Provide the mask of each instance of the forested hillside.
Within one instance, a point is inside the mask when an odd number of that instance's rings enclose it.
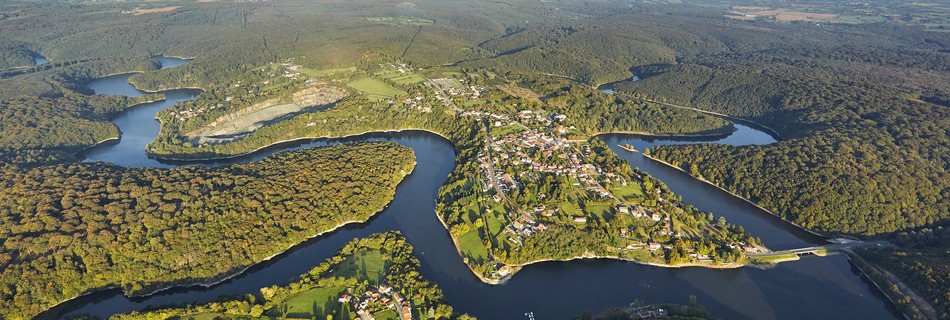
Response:
[[[220,168],[184,167],[173,169],[132,169],[99,163],[46,166],[26,170],[10,165],[2,167],[0,186],[0,309],[5,319],[28,318],[63,300],[88,292],[115,286],[130,294],[142,294],[171,285],[213,281],[228,276],[317,234],[328,231],[343,223],[364,221],[384,207],[392,198],[397,184],[413,169],[414,159],[410,149],[390,142],[327,147],[279,154],[257,162]]]
[[[116,96],[95,95],[82,84],[98,77],[119,72],[138,70],[154,70],[159,66],[155,60],[143,58],[118,59],[58,62],[16,71],[6,79],[0,76],[0,162],[12,162],[24,164],[66,161],[74,160],[74,154],[85,148],[107,139],[119,138],[118,128],[110,121],[113,115],[142,100]],[[157,96],[146,96],[142,98],[157,98]]]
[[[738,55],[727,54],[698,58],[695,62],[673,66],[652,66],[643,68],[644,80],[618,85],[618,90],[665,100],[674,103],[751,118],[776,130],[790,139],[770,146],[731,147],[718,145],[666,146],[650,150],[654,156],[689,170],[711,181],[757,202],[784,217],[808,228],[835,233],[873,235],[927,226],[949,218],[950,202],[947,198],[950,178],[946,170],[950,164],[950,114],[945,107],[929,102],[946,93],[946,71],[950,69],[950,57],[933,49],[924,51],[927,41],[909,36],[904,41],[921,40],[917,50],[899,51],[893,47],[874,55],[865,55],[859,50],[830,53],[831,49],[817,49],[812,52],[776,50]]]

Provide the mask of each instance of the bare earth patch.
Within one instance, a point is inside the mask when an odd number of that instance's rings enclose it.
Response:
[[[170,6],[166,7],[146,9],[138,8],[132,11],[131,12],[132,15],[140,15],[154,13],[161,13],[170,12],[178,9],[182,7],[180,6]]]
[[[761,7],[744,7],[738,6],[733,8],[735,10],[729,12],[726,17],[738,20],[752,20],[758,17],[771,17],[778,21],[784,22],[797,21],[822,22],[827,21],[831,21],[838,18],[839,14],[800,12],[782,8],[773,9]]]
[[[314,111],[322,107],[328,106],[344,98],[349,94],[345,89],[323,83],[319,83],[297,92],[292,95],[292,101],[282,101],[276,98],[263,101],[252,105],[241,110],[219,118],[205,127],[186,134],[196,142],[201,144],[230,142],[241,138],[264,126],[280,120],[284,117],[290,117],[299,113]]]

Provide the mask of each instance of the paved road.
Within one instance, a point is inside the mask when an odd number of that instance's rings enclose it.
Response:
[[[791,254],[812,254],[821,251],[849,251],[855,248],[882,246],[889,246],[893,245],[886,241],[869,241],[871,242],[855,241],[851,240],[843,243],[838,243],[826,245],[785,250],[756,254],[749,254],[748,257],[764,257],[777,256]]]

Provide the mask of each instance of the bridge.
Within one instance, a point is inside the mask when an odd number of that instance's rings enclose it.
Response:
[[[848,251],[855,248],[891,246],[891,244],[886,241],[872,241],[866,242],[862,241],[838,238],[830,240],[833,244],[775,251],[765,253],[753,254],[749,254],[748,257],[753,258],[764,258],[794,255],[799,256],[810,254],[814,255],[840,251]]]

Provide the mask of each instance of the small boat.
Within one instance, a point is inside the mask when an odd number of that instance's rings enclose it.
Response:
[[[635,152],[640,152],[634,148],[635,147],[629,144],[624,144],[622,145],[617,145],[621,148],[628,151]]]

